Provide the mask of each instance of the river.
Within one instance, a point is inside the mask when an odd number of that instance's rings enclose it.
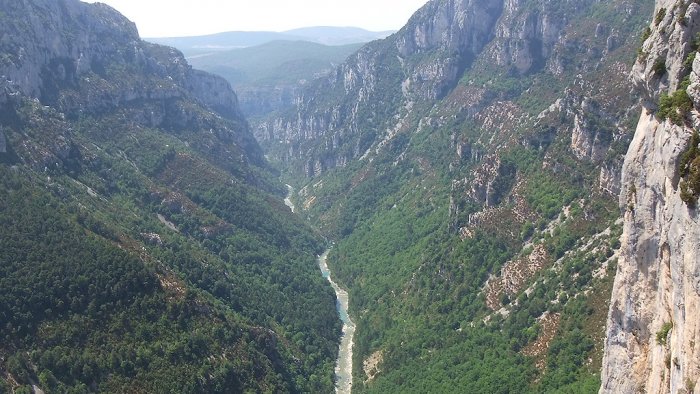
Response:
[[[343,325],[341,341],[335,370],[336,380],[336,394],[347,394],[351,393],[352,383],[352,362],[355,326],[348,313],[349,303],[349,294],[333,281],[331,272],[327,263],[327,259],[331,249],[327,249],[318,259],[318,263],[323,277],[327,279],[336,293],[336,308]],[[294,189],[288,184],[288,195],[283,202],[295,213],[295,207],[291,199]]]
[[[327,264],[327,259],[330,249],[328,249],[324,254],[319,257],[318,261],[322,274],[329,282],[335,291],[336,295],[336,308],[343,323],[343,330],[335,372],[336,374],[336,393],[341,394],[350,394],[352,385],[352,362],[355,326],[348,313],[349,301],[349,297],[348,293],[337,285],[332,279],[330,270]]]

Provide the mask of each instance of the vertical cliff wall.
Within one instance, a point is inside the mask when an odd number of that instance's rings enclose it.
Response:
[[[697,48],[697,33],[700,29],[700,5],[693,1],[659,0],[632,76],[645,103],[636,134],[627,154],[623,169],[620,202],[624,215],[624,231],[621,244],[622,248],[609,313],[601,393],[628,393],[635,392],[658,393],[700,392],[700,338],[700,228],[697,205],[697,191],[692,189],[698,170],[695,149],[699,140],[692,137],[700,124],[697,110],[700,106],[700,61],[694,59]]]

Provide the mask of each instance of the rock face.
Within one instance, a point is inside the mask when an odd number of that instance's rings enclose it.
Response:
[[[428,3],[412,17],[405,27],[389,38],[365,46],[326,78],[315,81],[300,89],[295,100],[295,108],[282,115],[277,115],[259,122],[254,133],[273,158],[287,162],[296,170],[313,177],[335,167],[344,167],[353,160],[371,158],[407,127],[413,110],[419,106],[428,106],[452,93],[465,72],[477,62],[507,70],[514,76],[521,77],[544,70],[559,75],[563,73],[568,59],[590,44],[579,42],[577,37],[567,37],[565,31],[577,17],[591,7],[593,0],[554,2],[549,1],[501,0],[474,1],[470,0],[444,1],[435,0]],[[571,146],[580,158],[600,161],[607,151],[612,133],[600,133],[585,115],[601,113],[598,108],[585,106],[590,103],[583,99],[577,104],[579,115]],[[471,92],[463,99],[471,104],[463,111],[471,116],[479,112],[492,97],[485,97],[476,92]],[[600,24],[596,32],[612,51],[620,41],[614,30]],[[600,61],[608,50],[590,46],[585,55]],[[581,64],[581,72],[594,67],[595,61]]]
[[[75,0],[57,0],[17,1],[1,0],[0,5],[5,12],[0,16],[3,25],[0,31],[0,104],[10,101],[17,104],[20,97],[37,98],[42,105],[54,108],[72,119],[88,114],[100,114],[120,108],[142,106],[142,111],[133,120],[149,127],[166,126],[170,128],[182,128],[187,125],[207,123],[201,113],[181,105],[172,105],[181,100],[191,100],[236,124],[236,130],[214,127],[218,138],[236,143],[246,151],[250,161],[262,164],[262,154],[241,114],[235,93],[223,78],[192,69],[178,50],[141,41],[134,24],[111,8],[101,3],[88,5]],[[143,103],[161,103],[148,112]],[[28,15],[26,19],[14,19],[8,15]]]
[[[39,98],[46,104],[52,104],[56,98],[56,90],[67,87],[78,87],[83,77],[89,73],[104,74],[117,70],[105,69],[112,61],[139,65],[150,73],[168,77],[174,81],[173,85],[158,92],[128,90],[118,97],[111,97],[115,106],[127,101],[158,96],[165,98],[183,94],[175,90],[175,85],[187,87],[203,104],[237,117],[237,100],[226,81],[221,78],[191,69],[180,53],[171,49],[142,42],[134,24],[110,7],[100,3],[87,7],[78,1],[65,0],[53,1],[3,1],[0,5],[11,14],[26,14],[30,16],[29,20],[3,20],[4,28],[1,42],[3,53],[0,63],[0,91],[18,92],[26,96]],[[69,36],[68,31],[82,33],[78,37]],[[44,15],[49,15],[49,20],[36,20]]]
[[[696,60],[691,71],[687,68],[692,39],[700,30],[700,5],[690,1],[658,0],[650,34],[642,48],[643,52],[634,68],[633,78],[647,102],[625,160],[621,184],[620,205],[624,212],[624,229],[621,252],[609,313],[601,393],[639,392],[654,393],[700,392],[700,362],[700,256],[698,252],[700,241],[700,225],[697,208],[693,208],[681,199],[679,160],[688,147],[690,137],[700,124],[697,114],[697,105],[679,126],[654,115],[655,104],[662,93],[671,93],[681,88],[681,81],[690,73],[690,81],[698,81],[700,66]],[[660,64],[665,64],[666,73],[661,71]],[[694,86],[687,89],[692,98]]]
[[[431,101],[442,97],[452,89],[465,69],[471,64],[493,37],[495,24],[503,11],[503,0],[491,0],[484,2],[469,0],[453,1],[432,1],[415,14],[401,31],[385,40],[372,43],[364,47],[333,72],[328,78],[308,85],[296,98],[297,107],[286,116],[271,119],[261,123],[255,133],[259,141],[274,147],[274,155],[285,161],[304,160],[297,165],[310,177],[331,168],[345,165],[350,161],[362,157],[374,145],[391,140],[403,125],[392,116],[400,117],[418,101]],[[366,113],[374,114],[370,118],[364,117]]]
[[[504,15],[496,30],[495,40],[498,44],[491,49],[491,55],[499,66],[508,66],[521,75],[546,67],[556,73],[560,73],[562,67],[558,56],[553,56],[558,47],[565,43],[561,41],[561,34],[568,22],[567,18],[575,15],[576,11],[586,7],[590,4],[590,0],[574,2],[570,1],[555,2],[544,2],[525,7],[526,0],[505,0],[504,5]]]

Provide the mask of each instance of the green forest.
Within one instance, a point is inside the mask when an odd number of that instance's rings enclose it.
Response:
[[[40,100],[18,95],[0,104],[0,130],[5,144],[0,160],[0,392],[31,392],[34,385],[49,393],[330,392],[334,385],[334,367],[341,326],[336,314],[334,293],[319,273],[317,257],[326,247],[324,238],[283,205],[284,186],[264,159],[246,123],[235,111],[215,113],[178,83],[176,51],[140,42],[142,54],[171,67],[170,75],[134,58],[121,58],[124,48],[108,55],[81,79],[67,82],[45,69],[45,94]],[[145,95],[128,103],[118,103],[124,90]],[[149,89],[169,92],[170,98],[148,99]],[[27,28],[20,17],[14,23],[2,25],[7,30]],[[80,28],[72,24],[63,34],[81,34]],[[124,36],[117,36],[113,43],[118,48]]]

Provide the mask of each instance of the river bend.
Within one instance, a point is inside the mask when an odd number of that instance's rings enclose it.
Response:
[[[327,249],[318,259],[318,263],[323,277],[327,279],[336,293],[336,308],[343,325],[341,341],[339,348],[339,352],[335,370],[336,380],[336,394],[350,394],[352,386],[352,362],[355,326],[348,313],[349,303],[349,294],[333,281],[331,272],[327,263],[327,259],[331,249]],[[291,199],[294,189],[288,184],[288,195],[284,201],[285,205],[289,207],[293,213],[296,211],[295,207]]]

